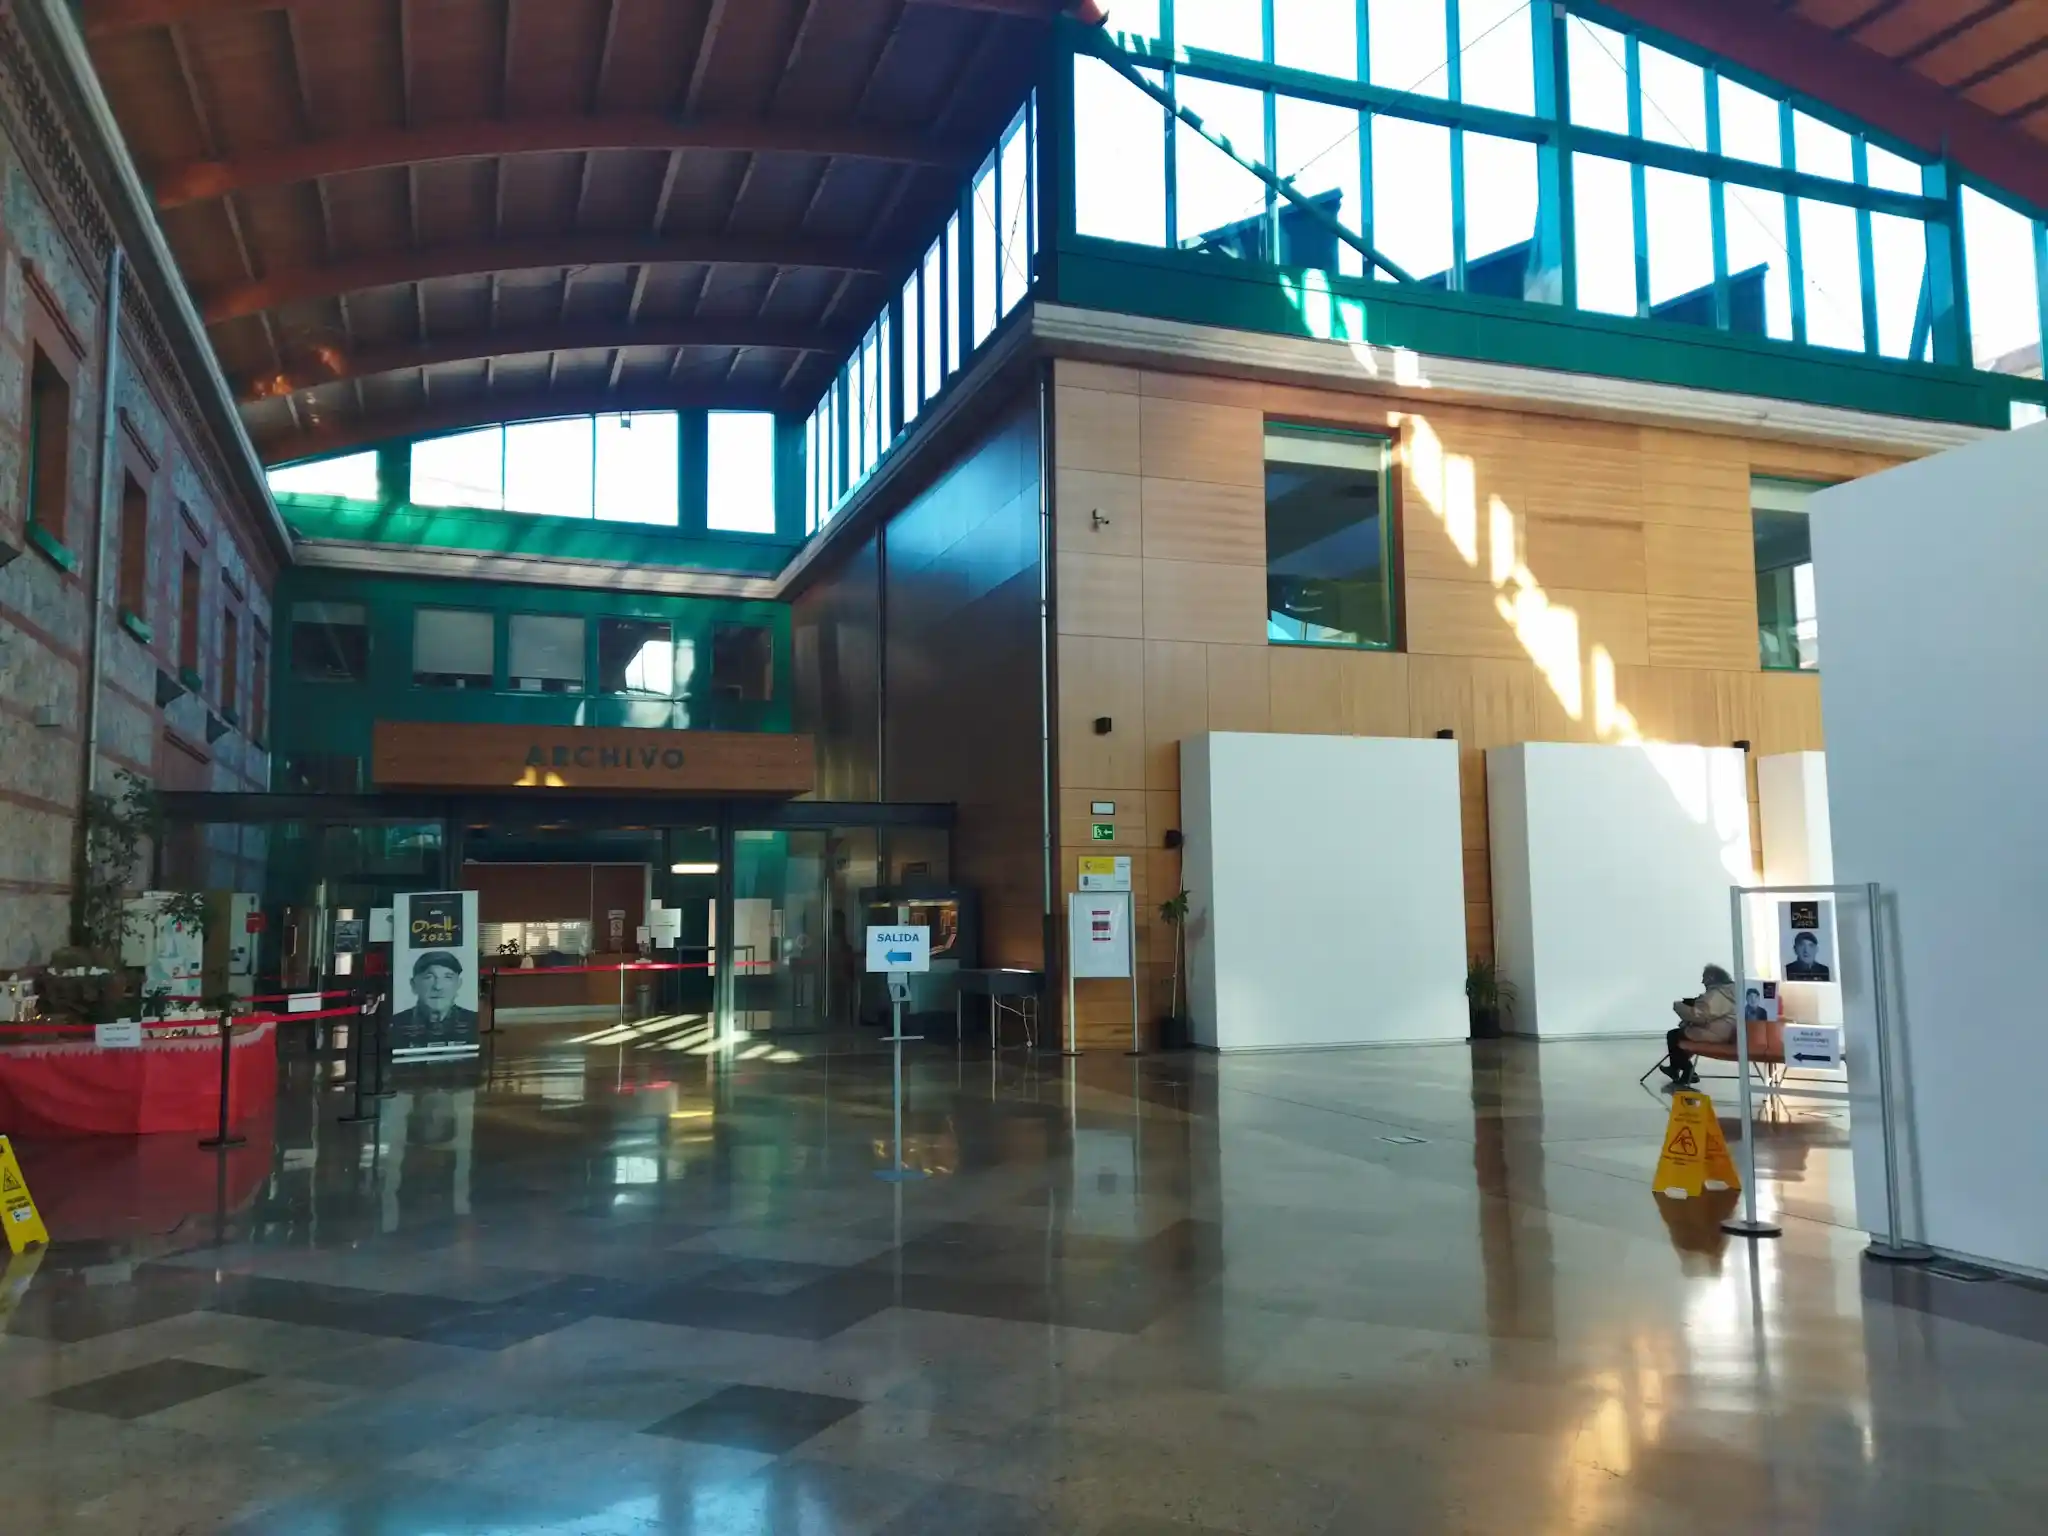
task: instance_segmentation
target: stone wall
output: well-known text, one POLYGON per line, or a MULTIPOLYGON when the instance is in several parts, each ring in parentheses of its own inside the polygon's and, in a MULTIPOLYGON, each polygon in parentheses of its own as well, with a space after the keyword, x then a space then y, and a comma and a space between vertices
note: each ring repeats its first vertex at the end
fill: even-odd
MULTIPOLYGON (((98 788, 115 791, 122 771, 174 788, 230 790, 267 788, 269 755, 251 733, 267 712, 256 703, 272 664, 270 599, 280 551, 265 530, 266 511, 230 494, 219 445, 206 438, 187 382, 172 364, 159 321, 132 284, 124 285, 111 454, 104 453, 102 394, 107 352, 107 274, 113 227, 87 176, 81 142, 61 117, 11 16, 0 12, 0 491, 0 818, 0 971, 41 962, 69 937, 77 809, 83 792, 95 594, 103 588, 98 788), (36 527, 28 503, 29 383, 38 350, 71 387, 61 530, 36 527), (140 612, 123 613, 118 597, 123 492, 132 482, 148 504, 140 612), (200 574, 193 647, 184 646, 180 579, 188 558, 200 574), (225 653, 229 613, 235 614, 233 667, 225 653), (178 679, 193 657, 197 687, 178 679)), ((187 848, 179 874, 192 883, 244 886, 261 871, 230 832, 187 848)))

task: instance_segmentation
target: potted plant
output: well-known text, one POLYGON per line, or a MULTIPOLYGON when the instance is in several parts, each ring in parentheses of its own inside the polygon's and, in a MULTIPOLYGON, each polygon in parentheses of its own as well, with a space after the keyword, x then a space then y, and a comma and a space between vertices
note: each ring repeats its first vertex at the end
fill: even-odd
POLYGON ((1471 1039, 1498 1039, 1503 1031, 1503 1021, 1512 1019, 1517 996, 1515 985, 1503 978, 1495 961, 1473 955, 1469 960, 1465 988, 1467 998, 1471 1039))
POLYGON ((1158 1041, 1159 1049, 1185 1049, 1190 1041, 1189 1021, 1183 1008, 1183 980, 1185 961, 1185 929, 1189 911, 1190 893, 1183 887, 1174 897, 1161 903, 1158 909, 1159 919, 1170 928, 1173 937, 1171 1000, 1168 1014, 1159 1022, 1158 1041))

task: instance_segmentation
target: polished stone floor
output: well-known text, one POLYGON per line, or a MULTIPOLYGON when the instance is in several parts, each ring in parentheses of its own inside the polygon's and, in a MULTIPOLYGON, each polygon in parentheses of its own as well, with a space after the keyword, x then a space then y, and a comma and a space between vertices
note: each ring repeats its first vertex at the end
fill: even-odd
POLYGON ((889 1183, 889 1066, 868 1042, 757 1041, 727 1056, 673 1034, 529 1027, 502 1034, 485 1062, 402 1072, 375 1125, 340 1123, 350 1101, 294 1069, 272 1125, 221 1162, 177 1139, 21 1150, 60 1244, 9 1274, 0 1341, 0 1532, 148 1536, 222 1531, 270 1536, 695 1533, 705 1536, 1166 1536, 1170 1533, 2039 1532, 2048 1528, 2048 1294, 2019 1284, 1877 1269, 1851 1223, 1845 1126, 1823 1106, 1759 1127, 1763 1204, 1785 1216, 1785 1237, 1755 1247, 1719 1234, 1716 1207, 1660 1200, 1648 1187, 1666 1104, 1636 1083, 1643 1044, 1506 1044, 1251 1057, 958 1058, 950 1042, 912 1048, 906 1157, 927 1178, 889 1183))

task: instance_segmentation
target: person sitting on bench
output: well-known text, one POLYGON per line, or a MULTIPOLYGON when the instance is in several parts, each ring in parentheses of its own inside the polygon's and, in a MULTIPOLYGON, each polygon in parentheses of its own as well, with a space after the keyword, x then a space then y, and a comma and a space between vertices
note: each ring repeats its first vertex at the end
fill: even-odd
POLYGON ((1703 992, 1697 997, 1672 1003, 1681 1025, 1667 1032, 1668 1057, 1662 1069, 1675 1085, 1686 1086, 1699 1082, 1693 1056, 1684 1048, 1686 1042, 1724 1044, 1733 1042, 1738 1014, 1733 979, 1720 965, 1708 964, 1702 971, 1703 992))

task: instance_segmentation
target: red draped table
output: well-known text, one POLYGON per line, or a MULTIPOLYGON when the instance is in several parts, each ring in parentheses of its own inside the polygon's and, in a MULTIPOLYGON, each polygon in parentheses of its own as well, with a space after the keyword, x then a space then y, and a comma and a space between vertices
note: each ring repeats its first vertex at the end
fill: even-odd
MULTIPOLYGON (((138 1048, 103 1049, 88 1040, 35 1041, 0 1045, 0 1134, 24 1138, 134 1135, 165 1132, 213 1132, 219 1116, 221 1044, 217 1030, 194 1035, 148 1036, 138 1048)), ((268 1021, 234 1029, 228 1123, 235 1127, 269 1111, 276 1095, 278 1074, 275 1023, 268 1021)))

